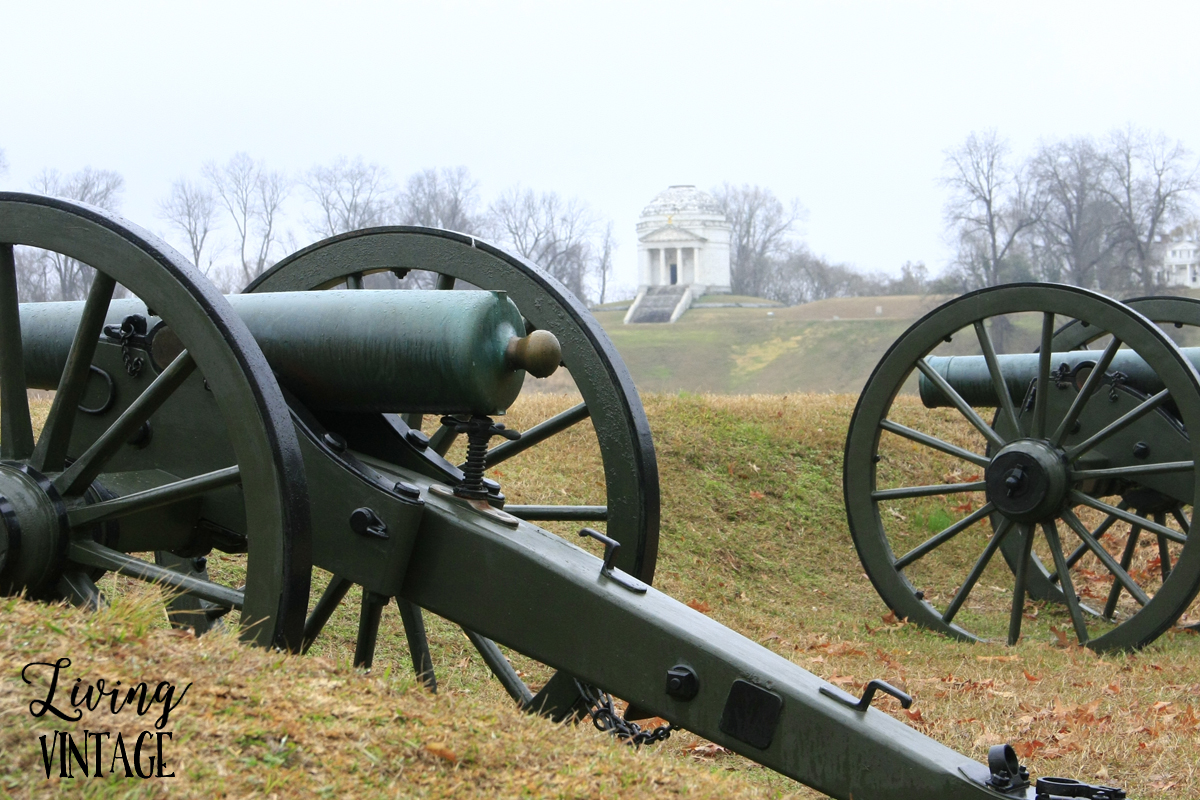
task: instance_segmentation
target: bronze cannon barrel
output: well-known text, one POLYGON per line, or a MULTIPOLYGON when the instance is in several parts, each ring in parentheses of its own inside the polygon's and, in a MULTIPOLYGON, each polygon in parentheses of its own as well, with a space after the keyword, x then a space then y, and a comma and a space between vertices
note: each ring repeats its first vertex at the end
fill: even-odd
MULTIPOLYGON (((230 295, 227 299, 252 332, 281 384, 312 408, 344 411, 501 414, 518 396, 527 370, 540 378, 554 371, 562 356, 552 333, 539 331, 527 337, 523 317, 504 291, 381 291, 359 290, 230 295)), ((27 382, 31 388, 54 389, 58 385, 83 308, 83 302, 22 303, 20 313, 27 382)), ((103 339, 116 347, 126 343, 113 334, 126 318, 140 316, 146 320, 144 333, 131 336, 126 344, 145 351, 154 366, 161 370, 182 347, 167 326, 138 300, 114 300, 109 307, 103 339)))
MULTIPOLYGON (((948 357, 927 357, 926 362, 957 391, 969 405, 976 407, 998 407, 1000 403, 985 358, 981 356, 952 356, 948 357)), ((1125 385, 1147 394, 1154 394, 1165 388, 1157 372, 1132 350, 1119 350, 1106 372, 1123 374, 1125 385)), ((997 355, 998 364, 1013 401, 1020 402, 1038 375, 1039 354, 997 355)), ((1064 376, 1074 374, 1079 368, 1094 364, 1100 359, 1100 351, 1077 350, 1052 353, 1052 370, 1057 371, 1060 380, 1068 380, 1064 376)), ((919 378, 919 394, 924 405, 929 408, 951 406, 950 401, 933 382, 922 373, 919 378)), ((1200 370, 1200 348, 1181 348, 1181 352, 1196 368, 1200 370)))

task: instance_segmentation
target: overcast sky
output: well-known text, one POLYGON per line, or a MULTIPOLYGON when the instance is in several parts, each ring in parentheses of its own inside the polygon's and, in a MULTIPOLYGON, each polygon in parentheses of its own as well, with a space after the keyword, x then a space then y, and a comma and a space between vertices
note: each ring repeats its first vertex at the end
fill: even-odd
POLYGON ((581 198, 617 224, 619 280, 634 282, 635 221, 643 205, 669 184, 755 183, 809 209, 802 237, 817 254, 864 269, 895 272, 904 261, 925 261, 936 273, 950 256, 943 232, 942 152, 975 131, 995 126, 1023 154, 1043 138, 1098 133, 1133 122, 1200 148, 1200 50, 1194 43, 1200 4, 1135 2, 941 3, 562 2, 558 3, 242 2, 9 2, 5 3, 0 51, 0 143, 11 166, 0 187, 22 189, 46 166, 68 172, 87 166, 116 170, 127 180, 122 212, 134 222, 164 233, 154 207, 176 177, 197 177, 201 163, 243 151, 293 173, 347 154, 385 165, 397 179, 426 167, 467 165, 487 200, 514 182, 581 198))

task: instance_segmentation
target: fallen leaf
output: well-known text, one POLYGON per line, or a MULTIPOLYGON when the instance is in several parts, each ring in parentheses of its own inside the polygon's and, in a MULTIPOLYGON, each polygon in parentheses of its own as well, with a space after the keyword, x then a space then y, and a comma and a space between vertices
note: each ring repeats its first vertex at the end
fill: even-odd
POLYGON ((431 754, 452 763, 457 763, 458 758, 455 752, 443 743, 437 742, 433 742, 425 744, 425 750, 431 754))
POLYGON ((752 490, 748 493, 752 499, 764 499, 765 495, 764 493, 752 490))
POLYGON ((988 662, 1008 662, 1019 661, 1021 657, 1014 655, 1007 655, 1003 656, 976 656, 976 660, 988 662))
POLYGON ((683 751, 699 758, 712 758, 720 755, 729 754, 731 751, 718 744, 709 742, 696 742, 692 744, 684 747, 683 751))
POLYGON ((686 604, 688 607, 705 614, 711 612, 712 608, 707 602, 696 600, 689 600, 686 604))
POLYGON ((1022 759, 1029 759, 1037 750, 1046 747, 1045 742, 1038 740, 1030 741, 1018 741, 1013 743, 1013 748, 1018 757, 1022 759))
POLYGON ((1069 647, 1070 643, 1065 632, 1052 625, 1050 629, 1057 639, 1057 645, 1061 647, 1069 647))
POLYGON ((968 513, 972 512, 974 508, 972 502, 969 500, 960 505, 950 507, 952 511, 960 513, 968 513))
POLYGON ((894 611, 890 611, 882 617, 883 623, 890 625, 901 625, 905 622, 904 618, 898 617, 894 611))
POLYGON ((1037 682, 1041 680, 1038 677, 1033 675, 1027 671, 1023 670, 1023 673, 1026 679, 1031 682, 1037 682))
POLYGON ((920 709, 913 710, 905 710, 904 712, 909 718, 911 720, 918 723, 923 722, 923 718, 922 713, 920 709))

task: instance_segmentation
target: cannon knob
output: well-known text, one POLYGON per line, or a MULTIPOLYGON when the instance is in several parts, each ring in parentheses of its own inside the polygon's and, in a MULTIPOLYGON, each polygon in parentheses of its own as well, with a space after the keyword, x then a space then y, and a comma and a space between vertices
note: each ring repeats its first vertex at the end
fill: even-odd
POLYGON ((526 337, 510 339, 506 349, 506 359, 509 366, 515 369, 522 369, 537 378, 547 378, 556 371, 562 360, 562 350, 557 337, 548 330, 535 330, 526 337))

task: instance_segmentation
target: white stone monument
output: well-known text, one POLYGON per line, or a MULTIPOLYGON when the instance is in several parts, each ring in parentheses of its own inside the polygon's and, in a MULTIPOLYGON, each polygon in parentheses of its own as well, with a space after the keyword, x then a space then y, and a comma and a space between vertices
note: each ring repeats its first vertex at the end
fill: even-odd
POLYGON ((624 322, 674 322, 694 301, 704 295, 730 293, 730 224, 712 196, 692 185, 675 185, 658 194, 643 210, 637 225, 639 292, 624 322))

